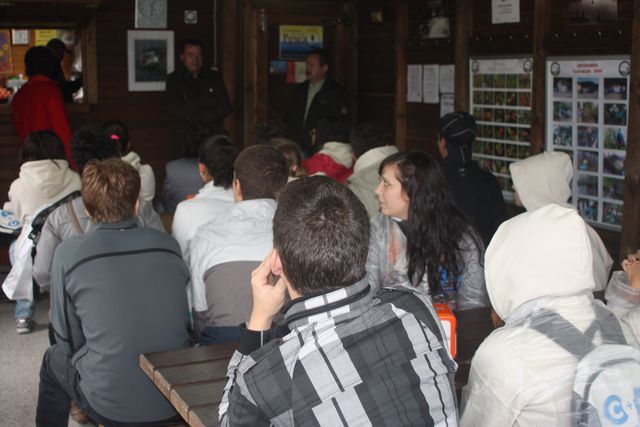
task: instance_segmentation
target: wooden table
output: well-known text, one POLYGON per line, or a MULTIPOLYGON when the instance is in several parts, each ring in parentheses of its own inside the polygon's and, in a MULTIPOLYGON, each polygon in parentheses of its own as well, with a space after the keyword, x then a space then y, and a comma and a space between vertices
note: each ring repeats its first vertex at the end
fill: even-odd
POLYGON ((233 343, 196 347, 173 351, 144 354, 140 356, 140 366, 144 371, 190 426, 216 426, 218 422, 218 407, 223 395, 223 389, 227 381, 226 376, 228 363, 239 343, 233 343))

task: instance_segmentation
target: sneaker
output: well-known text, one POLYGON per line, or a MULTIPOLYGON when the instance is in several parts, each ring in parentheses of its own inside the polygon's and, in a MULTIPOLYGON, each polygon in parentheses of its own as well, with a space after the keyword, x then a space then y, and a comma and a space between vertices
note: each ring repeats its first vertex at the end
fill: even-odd
POLYGON ((30 319, 16 319, 16 332, 19 334, 26 334, 31 333, 34 327, 34 321, 30 319))

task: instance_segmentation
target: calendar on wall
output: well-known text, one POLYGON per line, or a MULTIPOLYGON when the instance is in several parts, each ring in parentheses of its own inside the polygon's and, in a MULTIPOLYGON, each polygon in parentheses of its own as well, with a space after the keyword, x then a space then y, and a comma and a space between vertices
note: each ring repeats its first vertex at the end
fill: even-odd
POLYGON ((477 136, 473 149, 474 158, 482 168, 492 173, 497 177, 506 200, 514 200, 513 187, 509 171, 509 164, 520 159, 526 158, 530 152, 532 80, 533 61, 530 57, 497 59, 489 58, 475 58, 470 60, 470 98, 471 111, 477 121, 477 136))
POLYGON ((571 202, 586 220, 599 226, 619 230, 622 222, 624 177, 624 166, 627 142, 628 109, 630 60, 626 57, 613 57, 567 58, 548 58, 546 64, 546 143, 547 151, 559 151, 567 153, 572 159, 574 171, 571 202))

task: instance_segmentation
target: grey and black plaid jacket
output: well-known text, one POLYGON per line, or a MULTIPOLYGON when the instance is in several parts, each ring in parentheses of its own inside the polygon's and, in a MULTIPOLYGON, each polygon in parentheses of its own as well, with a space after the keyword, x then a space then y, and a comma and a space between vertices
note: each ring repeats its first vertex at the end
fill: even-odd
POLYGON ((271 425, 283 426, 386 425, 390 426, 419 425, 457 426, 457 407, 452 378, 457 367, 443 343, 444 334, 431 305, 423 295, 408 289, 382 289, 372 294, 366 279, 353 285, 323 294, 309 296, 294 300, 284 309, 286 321, 291 332, 282 338, 274 339, 248 355, 247 343, 257 337, 245 329, 240 348, 234 355, 228 367, 228 381, 220 408, 220 425, 242 425, 246 426, 271 425))

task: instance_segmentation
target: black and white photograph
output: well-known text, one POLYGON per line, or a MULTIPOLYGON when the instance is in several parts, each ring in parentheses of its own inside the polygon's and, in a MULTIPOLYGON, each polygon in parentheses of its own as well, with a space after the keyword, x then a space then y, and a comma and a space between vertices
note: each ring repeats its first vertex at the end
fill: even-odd
POLYGON ((583 24, 593 24, 615 22, 618 17, 618 0, 572 0, 569 4, 569 18, 571 22, 583 24))
POLYGON ((419 27, 421 36, 424 39, 441 38, 446 38, 450 36, 449 4, 449 0, 429 0, 423 2, 425 10, 423 20, 419 27))
POLYGON ((128 85, 129 91, 164 91, 167 74, 173 71, 174 65, 174 36, 173 31, 142 31, 128 30, 128 85))

